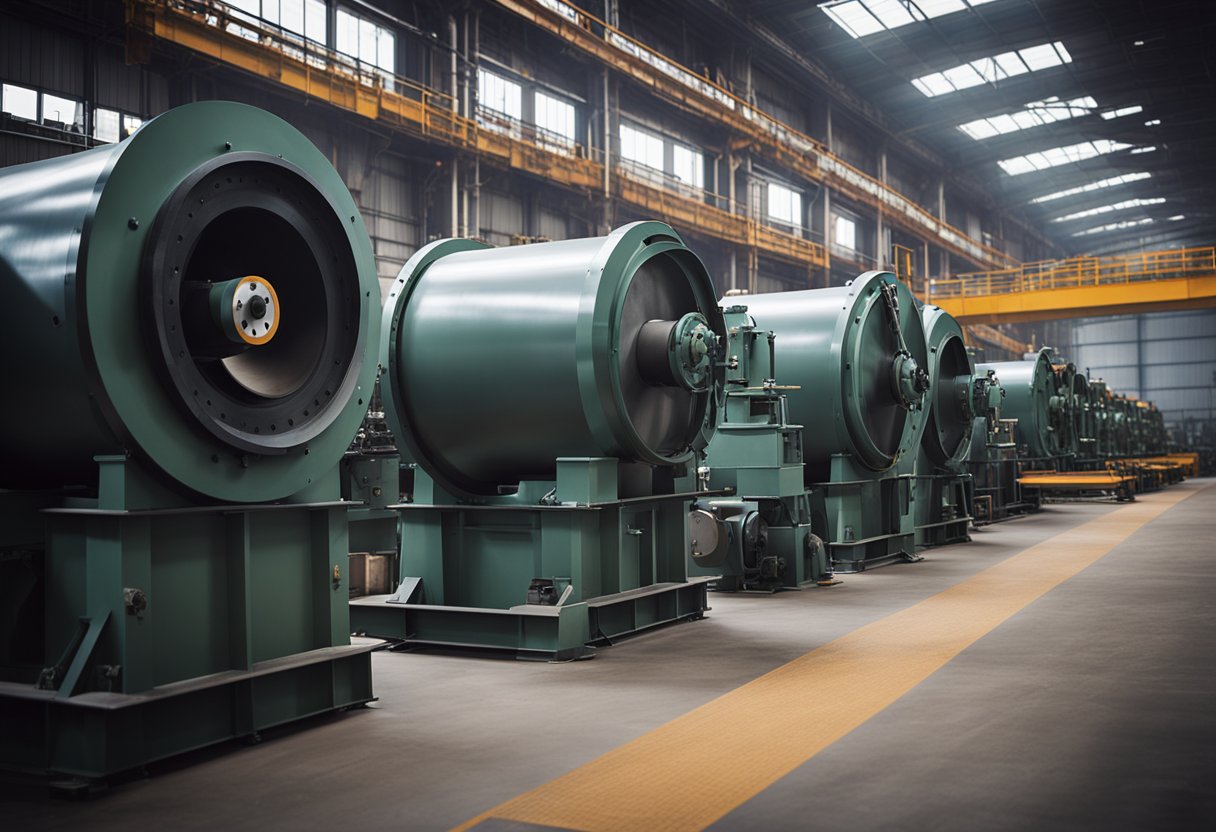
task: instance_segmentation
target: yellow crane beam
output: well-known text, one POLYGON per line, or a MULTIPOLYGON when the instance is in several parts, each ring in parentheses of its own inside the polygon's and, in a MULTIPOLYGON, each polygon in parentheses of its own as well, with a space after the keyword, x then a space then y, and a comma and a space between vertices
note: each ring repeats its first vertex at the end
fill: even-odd
POLYGON ((928 299, 965 324, 1015 323, 1055 319, 1216 307, 1216 248, 1210 246, 1098 257, 1085 257, 1025 264, 1017 269, 961 275, 951 280, 931 280, 928 299))
POLYGON ((1006 351, 1017 357, 1028 351, 1028 345, 1004 333, 992 326, 984 324, 964 325, 964 329, 968 342, 973 343, 979 341, 1006 351))

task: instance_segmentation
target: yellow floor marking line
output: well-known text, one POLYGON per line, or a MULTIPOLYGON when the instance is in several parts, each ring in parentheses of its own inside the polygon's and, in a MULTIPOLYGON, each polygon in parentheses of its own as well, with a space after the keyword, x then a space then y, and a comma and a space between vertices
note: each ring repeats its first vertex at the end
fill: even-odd
POLYGON ((465 831, 489 817, 576 830, 645 830, 649 832, 704 829, 873 717, 1018 611, 1099 559, 1147 523, 1204 487, 1187 483, 1141 499, 1035 545, 919 603, 855 630, 687 713, 546 784, 503 803, 456 828, 465 831))

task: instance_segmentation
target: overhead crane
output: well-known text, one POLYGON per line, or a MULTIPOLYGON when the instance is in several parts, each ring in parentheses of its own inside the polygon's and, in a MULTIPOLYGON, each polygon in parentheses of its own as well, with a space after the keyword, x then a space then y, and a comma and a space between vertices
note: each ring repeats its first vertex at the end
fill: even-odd
MULTIPOLYGON (((149 36, 174 44, 399 131, 479 156, 485 162, 527 173, 564 187, 590 193, 604 182, 604 164, 590 157, 582 145, 573 144, 566 153, 531 141, 521 132, 490 129, 458 113, 453 97, 405 78, 357 65, 318 44, 289 38, 273 28, 260 28, 246 18, 230 18, 223 6, 178 0, 127 0, 128 43, 129 59, 135 62, 148 59, 149 36), (255 41, 228 30, 229 24, 257 34, 255 41)), ((618 198, 693 233, 749 247, 777 259, 811 268, 827 268, 827 249, 813 240, 766 226, 752 218, 709 205, 702 198, 650 184, 616 164, 612 170, 618 198)))
POLYGON ((964 324, 1014 323, 1099 315, 1129 314, 1216 307, 1216 247, 1209 246, 1097 257, 1087 256, 1023 264, 1017 268, 960 275, 953 279, 929 281, 927 301, 941 307, 964 324))

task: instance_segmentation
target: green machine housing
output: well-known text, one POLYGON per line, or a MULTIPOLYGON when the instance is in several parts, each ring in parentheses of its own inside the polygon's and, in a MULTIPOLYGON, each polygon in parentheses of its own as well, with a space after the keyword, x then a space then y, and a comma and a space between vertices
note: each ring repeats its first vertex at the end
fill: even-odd
POLYGON ((823 533, 834 572, 854 572, 895 561, 916 559, 911 507, 912 473, 898 471, 900 461, 914 457, 925 423, 925 398, 929 385, 924 327, 910 291, 891 272, 867 272, 839 287, 747 296, 746 304, 758 327, 772 332, 783 383, 791 385, 787 392, 789 417, 802 428, 803 487, 821 498, 827 518, 823 533))
POLYGON ((278 118, 247 105, 209 102, 184 106, 152 120, 124 142, 0 172, 0 350, 8 357, 0 422, 0 766, 95 779, 266 727, 371 700, 369 647, 351 646, 346 594, 346 505, 339 500, 338 465, 362 418, 375 373, 378 287, 369 240, 351 196, 330 164, 302 134, 278 118))
POLYGON ((1050 350, 1045 348, 1028 360, 979 364, 977 370, 981 372, 993 370, 1005 391, 1003 413, 1007 418, 1016 419, 1014 438, 1020 458, 1034 467, 1054 467, 1071 446, 1073 413, 1066 396, 1062 394, 1058 375, 1053 368, 1050 350))
POLYGON ((723 310, 727 327, 725 391, 718 426, 705 454, 704 466, 698 474, 711 491, 730 491, 732 496, 707 498, 696 501, 689 516, 689 574, 718 577, 713 586, 720 591, 796 589, 808 585, 830 586, 836 582, 822 536, 826 534, 826 509, 821 492, 809 492, 803 478, 802 426, 789 422, 787 388, 776 383, 776 333, 758 328, 742 298, 727 298, 723 310))
POLYGON ((718 353, 725 328, 707 270, 670 227, 653 221, 622 226, 607 237, 497 248, 469 240, 441 240, 412 256, 389 293, 382 323, 380 362, 385 414, 404 460, 415 465, 412 501, 390 507, 398 512, 399 584, 396 593, 352 599, 351 616, 355 630, 415 644, 500 649, 524 657, 564 659, 592 654, 591 643, 705 613, 707 578, 687 578, 688 507, 703 491, 680 492, 679 479, 697 468, 698 455, 713 433, 724 370, 718 353))
POLYGON ((962 329, 954 318, 938 306, 924 305, 921 311, 928 351, 928 370, 930 382, 926 423, 916 457, 913 497, 916 543, 923 548, 968 540, 974 481, 965 464, 977 434, 986 446, 995 419, 999 418, 999 408, 1002 392, 993 372, 977 374, 965 346, 962 329))

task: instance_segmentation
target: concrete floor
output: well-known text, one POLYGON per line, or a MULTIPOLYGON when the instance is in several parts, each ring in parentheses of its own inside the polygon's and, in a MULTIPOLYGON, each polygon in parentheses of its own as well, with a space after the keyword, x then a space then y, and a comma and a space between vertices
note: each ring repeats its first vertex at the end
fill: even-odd
MULTIPOLYGON (((1216 829, 1216 556, 1216 487, 1208 487, 1144 527, 1105 557, 1019 612, 881 713, 715 824, 715 829, 1216 829)), ((175 829, 445 829, 557 776, 847 632, 916 603, 1027 547, 1117 508, 1110 503, 1052 505, 1036 516, 978 530, 972 543, 932 550, 925 561, 846 577, 843 586, 770 596, 710 596, 714 611, 703 621, 671 626, 602 650, 593 661, 559 665, 425 654, 376 653, 373 662, 378 703, 368 709, 308 722, 305 730, 280 730, 255 747, 227 746, 153 768, 148 778, 127 783, 87 803, 68 803, 10 782, 0 789, 1 812, 9 828, 122 829, 166 821, 175 829)), ((517 824, 491 822, 478 829, 523 829, 517 824)))

